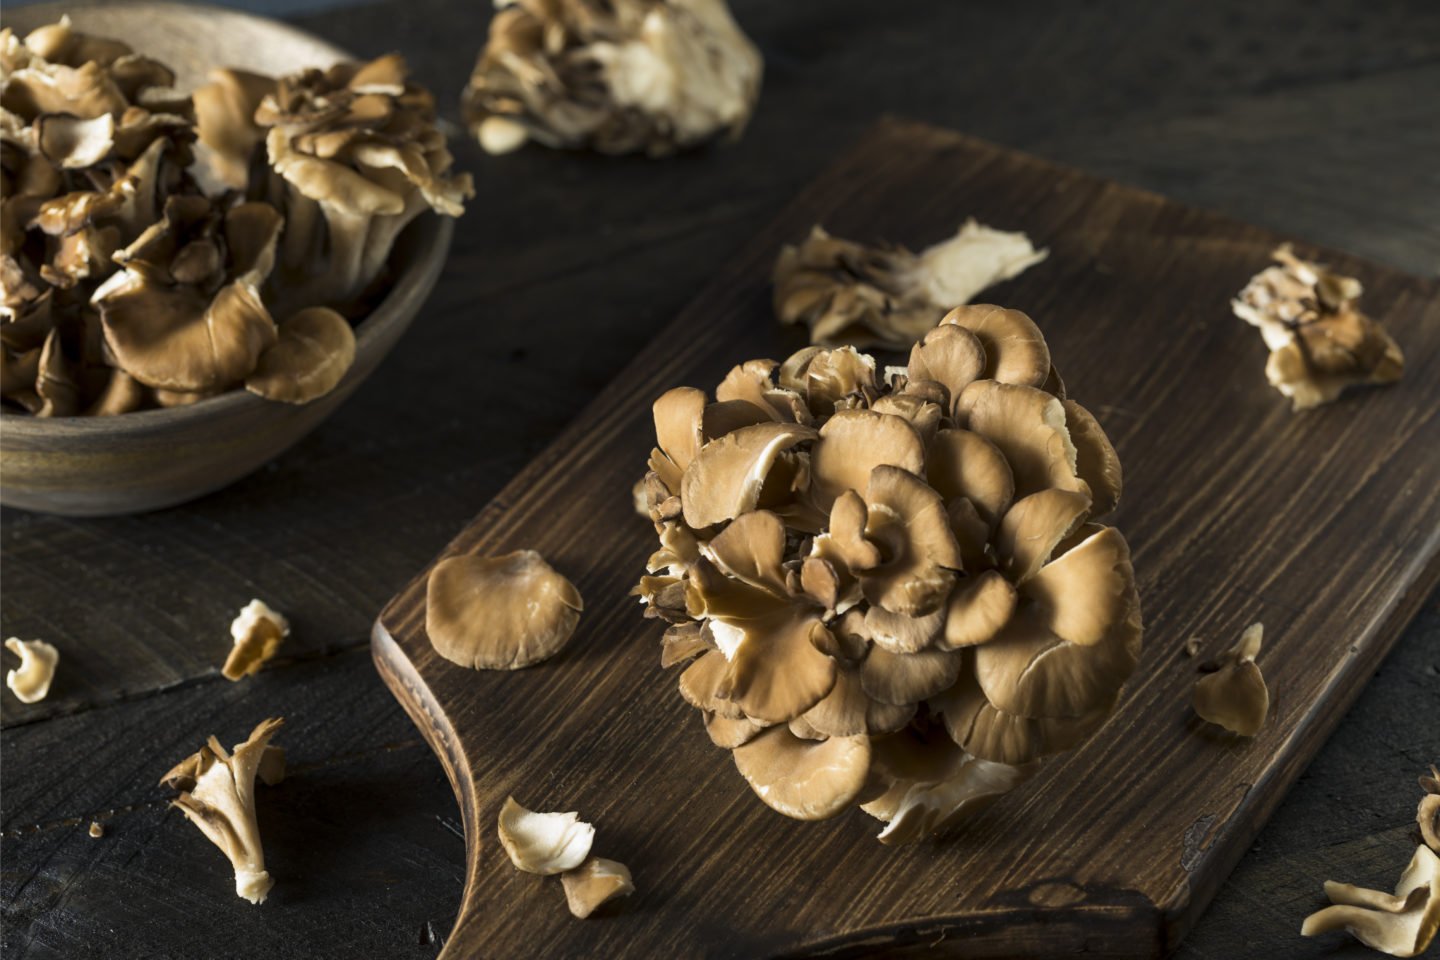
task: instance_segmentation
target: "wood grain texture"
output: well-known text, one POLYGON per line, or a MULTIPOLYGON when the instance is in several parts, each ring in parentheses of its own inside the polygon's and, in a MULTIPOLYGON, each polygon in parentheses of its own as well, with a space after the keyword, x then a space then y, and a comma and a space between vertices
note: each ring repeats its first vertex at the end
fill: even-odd
MULTIPOLYGON (((745 241, 882 111, 899 111, 1426 276, 1440 271, 1440 133, 1431 105, 1440 92, 1440 6, 1426 0, 1216 0, 1207 4, 1030 0, 1024 4, 735 1, 735 14, 767 58, 759 112, 739 143, 659 163, 532 150, 492 159, 457 135, 457 165, 476 174, 478 194, 427 307, 381 368, 322 426, 269 466, 221 492, 162 513, 85 521, 0 510, 0 621, 5 633, 59 642, 66 657, 49 699, 31 706, 0 696, 0 878, 0 951, 7 957, 104 956, 115 959, 196 956, 195 941, 172 923, 175 898, 220 932, 210 956, 286 958, 434 955, 461 898, 464 858, 453 794, 427 749, 396 755, 347 746, 349 726, 373 722, 386 742, 406 740, 408 723, 366 662, 350 667, 378 609, 594 397, 745 241), (259 910, 237 901, 219 858, 158 802, 107 819, 111 845, 57 824, 95 813, 94 795, 164 801, 153 781, 161 746, 215 733, 231 742, 267 711, 289 716, 285 744, 311 764, 344 759, 338 771, 262 810, 262 824, 348 816, 327 791, 353 790, 377 811, 361 829, 328 833, 324 850, 298 843, 270 853, 279 899, 259 910), (296 629, 267 671, 236 687, 220 678, 231 616, 254 595, 289 613, 296 629), (328 895, 285 893, 314 875, 328 895)), ((1339 935, 1302 941, 1298 918, 1323 904, 1323 878, 1387 884, 1406 859, 1414 774, 1440 757, 1440 607, 1412 625, 1180 948, 1186 959, 1373 957, 1339 935)), ((384 0, 293 18, 303 28, 366 57, 400 49, 450 119, 491 13, 489 4, 446 0, 384 0)))
MULTIPOLYGON (((423 573, 382 614, 373 639, 378 668, 442 758, 460 800, 471 866, 448 956, 650 956, 667 949, 707 957, 929 953, 959 956, 1159 956, 1175 946, 1440 577, 1440 489, 1433 443, 1440 434, 1440 384, 1421 376, 1300 417, 1263 381, 1264 344, 1228 312, 1228 301, 1281 239, 1274 234, 949 132, 887 120, 794 200, 552 445, 513 480, 443 554, 537 549, 578 585, 588 604, 577 637, 562 655, 530 671, 473 673, 440 659, 425 638, 423 573), (844 237, 906 236, 918 245, 942 238, 966 215, 1029 233, 1052 257, 986 297, 1025 310, 1042 325, 1069 390, 1105 424, 1126 466, 1126 496, 1114 521, 1130 539, 1146 618, 1146 652, 1114 718, 1100 733, 948 841, 895 850, 874 843, 875 822, 857 811, 825 824, 789 822, 760 805, 675 690, 676 674, 658 667, 658 633, 628 594, 653 544, 650 526, 633 515, 629 490, 652 443, 649 402, 673 384, 713 386, 733 364, 758 355, 781 359, 801 343, 772 322, 767 276, 776 251, 818 222, 844 237), (490 841, 495 813, 507 793, 538 809, 577 809, 598 825, 597 853, 628 863, 640 889, 607 924, 556 924, 552 911, 515 904, 544 893, 490 841), (1268 624, 1262 666, 1275 694, 1267 727, 1252 742, 1216 735, 1187 706, 1196 667, 1181 645, 1198 633, 1213 657, 1255 619, 1268 624)), ((1329 251, 1322 258, 1361 279, 1416 369, 1440 360, 1440 286, 1329 251)))

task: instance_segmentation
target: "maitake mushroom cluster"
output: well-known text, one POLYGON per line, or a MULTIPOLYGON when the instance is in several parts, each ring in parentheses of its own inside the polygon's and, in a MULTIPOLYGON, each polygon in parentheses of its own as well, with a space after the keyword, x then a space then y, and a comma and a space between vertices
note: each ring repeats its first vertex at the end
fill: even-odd
POLYGON ((1349 386, 1393 383, 1402 377, 1405 357, 1397 344, 1379 323, 1360 312, 1357 304, 1363 288, 1357 279, 1333 273, 1322 265, 1298 258, 1288 243, 1271 253, 1277 263, 1255 275, 1232 303, 1233 313, 1258 328, 1271 352, 1265 369, 1270 384, 1292 400, 1293 409, 1300 410, 1332 402, 1349 386))
POLYGON ((174 95, 172 70, 116 41, 85 36, 63 20, 20 38, 0 30, 0 165, 3 169, 3 224, 0 228, 0 393, 7 407, 41 416, 110 415, 151 407, 185 405, 241 386, 268 399, 302 404, 333 390, 354 359, 355 335, 339 311, 353 311, 381 275, 397 232, 423 208, 457 216, 469 179, 444 175, 450 164, 428 95, 405 83, 397 58, 311 71, 277 81, 246 75, 237 92, 226 73, 191 98, 174 95), (196 137, 208 143, 205 164, 196 161, 196 137))
POLYGON ((485 151, 501 154, 518 148, 531 138, 550 147, 586 148, 612 154, 641 152, 657 157, 706 142, 723 133, 733 139, 741 134, 754 108, 761 82, 762 61, 758 51, 736 24, 724 0, 494 0, 497 11, 461 103, 465 118, 485 151))
POLYGON ((667 620, 662 663, 685 664, 680 693, 701 712, 714 744, 732 750, 738 768, 765 804, 796 819, 830 818, 856 803, 887 823, 882 841, 916 841, 1021 782, 1044 756, 1071 748, 1104 723, 1137 661, 1141 639, 1140 609, 1127 543, 1118 530, 1095 521, 1115 509, 1121 489, 1120 463, 1102 428, 1085 408, 1066 398, 1040 330, 1024 313, 992 306, 957 307, 913 347, 907 366, 878 373, 873 359, 848 347, 803 349, 781 364, 759 359, 734 367, 711 398, 696 388, 671 389, 653 405, 658 442, 645 480, 646 502, 661 541, 637 590, 649 615, 667 620))

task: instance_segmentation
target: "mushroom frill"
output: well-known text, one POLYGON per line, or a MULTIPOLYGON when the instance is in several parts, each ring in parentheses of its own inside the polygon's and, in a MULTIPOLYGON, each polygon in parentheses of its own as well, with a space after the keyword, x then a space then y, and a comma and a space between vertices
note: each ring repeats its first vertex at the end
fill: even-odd
POLYGON ((1013 788, 1033 772, 1040 758, 1073 747, 1104 723, 1139 657, 1141 612, 1127 543, 1118 530, 1095 521, 1114 510, 1122 487, 1119 459, 1095 417, 1065 394, 1040 330, 1021 312, 980 305, 957 308, 913 347, 907 366, 877 374, 874 359, 849 347, 804 349, 782 363, 751 361, 734 368, 711 397, 689 386, 670 390, 653 405, 657 437, 643 489, 661 543, 637 589, 648 616, 667 620, 661 663, 681 665, 680 692, 697 709, 714 744, 732 750, 737 767, 765 804, 799 820, 829 818, 856 804, 887 823, 880 839, 894 844, 922 839, 1013 788))

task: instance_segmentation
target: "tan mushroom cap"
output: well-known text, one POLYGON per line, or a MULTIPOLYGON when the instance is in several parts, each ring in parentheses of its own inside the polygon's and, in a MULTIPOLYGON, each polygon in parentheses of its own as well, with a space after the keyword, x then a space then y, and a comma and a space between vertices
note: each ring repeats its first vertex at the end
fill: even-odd
POLYGON ((1045 756, 1071 749, 1105 724, 1113 708, 1114 700, 1107 701, 1091 712, 1078 717, 1023 717, 1000 709, 988 700, 972 673, 966 669, 954 686, 929 700, 930 706, 941 713, 949 736, 968 753, 998 763, 1024 765, 1045 756))
POLYGON ((848 490, 836 498, 831 508, 828 530, 814 540, 813 555, 831 562, 837 569, 852 572, 864 571, 879 565, 882 559, 879 549, 864 536, 868 521, 868 509, 863 498, 856 491, 848 490))
POLYGON ((196 88, 192 94, 199 142, 212 151, 213 160, 224 182, 234 188, 244 188, 250 152, 264 139, 264 132, 254 119, 257 108, 264 99, 275 92, 277 82, 270 77, 234 68, 218 68, 210 72, 207 83, 196 88))
POLYGON ((881 842, 891 845, 915 843, 944 830, 964 817, 977 813, 1025 781, 1033 771, 1019 766, 996 762, 972 756, 964 758, 948 778, 934 782, 897 783, 891 790, 899 793, 886 826, 877 837, 881 842))
POLYGON ((998 448, 979 434, 963 429, 944 429, 936 433, 927 450, 926 461, 928 483, 947 501, 963 496, 972 503, 985 521, 993 527, 1009 507, 1014 495, 1015 482, 1010 466, 998 448))
POLYGON ((707 712, 703 714, 705 729, 713 744, 723 749, 734 749, 750 741, 774 724, 759 722, 747 717, 730 718, 707 712))
MULTIPOLYGON (((652 415, 655 427, 658 447, 682 474, 698 454, 705 442, 701 429, 704 412, 708 401, 704 392, 691 387, 678 387, 667 391, 652 404, 652 415)), ((672 486, 666 481, 674 493, 679 491, 678 484, 672 486)))
POLYGON ((635 889, 630 871, 624 864, 608 859, 591 857, 576 869, 563 873, 561 879, 570 912, 577 918, 584 919, 605 903, 615 898, 630 895, 635 889))
POLYGON ((878 646, 893 653, 902 654, 914 653, 932 645, 944 632, 947 620, 947 608, 942 605, 931 613, 917 616, 896 613, 879 606, 871 606, 865 611, 863 626, 865 636, 878 646))
POLYGON ((939 609, 954 582, 954 571, 964 568, 961 552, 940 495, 911 471, 884 464, 873 467, 866 490, 868 514, 865 537, 880 548, 882 563, 860 575, 864 596, 873 604, 906 616, 919 617, 939 609))
POLYGON ((756 508, 766 479, 781 452, 803 441, 814 439, 818 435, 812 428, 792 423, 771 422, 745 427, 706 443, 684 472, 680 486, 685 522, 698 530, 733 518, 756 508))
POLYGON ((1415 957, 1426 951, 1440 929, 1440 857, 1426 846, 1418 846, 1392 894, 1329 881, 1324 884, 1325 893, 1333 905, 1305 917, 1300 934, 1307 937, 1342 929, 1370 948, 1397 957, 1415 957))
POLYGON ((682 672, 679 681, 679 689, 682 696, 691 706, 725 719, 737 720, 744 719, 745 715, 738 705, 718 696, 717 692, 728 671, 728 660, 719 650, 712 650, 699 656, 682 672))
POLYGON ((866 783, 871 757, 869 737, 833 737, 819 742, 798 738, 785 726, 776 726, 733 751, 737 768, 760 799, 777 812, 798 820, 820 820, 838 815, 853 803, 866 783))
POLYGON ((1040 624, 1065 641, 1083 646, 1091 646, 1103 642, 1114 624, 1124 619, 1127 610, 1135 604, 1135 586, 1128 545, 1116 528, 1102 528, 1044 566, 1019 587, 1040 624))
POLYGON ((811 450, 812 487, 819 507, 826 511, 846 490, 863 491, 868 487, 873 469, 883 465, 893 466, 919 476, 924 474, 924 446, 914 428, 903 418, 861 409, 839 411, 823 425, 811 450))
POLYGON ((909 654, 892 653, 879 646, 874 646, 859 668, 862 688, 867 695, 879 702, 897 705, 912 704, 925 700, 953 686, 962 668, 964 661, 962 652, 931 649, 909 654))
POLYGON ((1219 669, 1200 678, 1196 683, 1193 695, 1194 708, 1202 718, 1243 736, 1254 736, 1262 727, 1268 713, 1269 695, 1261 670, 1255 662, 1263 640, 1263 624, 1256 623, 1247 628, 1238 642, 1222 657, 1219 669))
POLYGON ((1089 497, 1079 493, 1051 488, 1040 491, 1016 501, 1001 519, 995 541, 997 560, 1012 580, 1021 584, 1033 576, 1049 561, 1053 551, 1085 521, 1090 504, 1089 497))
POLYGON ((1089 410, 1073 400, 1061 400, 1065 411, 1068 432, 1076 451, 1076 473, 1088 486, 1093 502, 1090 513, 1091 518, 1103 517, 1113 511, 1118 504, 1123 486, 1123 476, 1120 460, 1104 430, 1089 410))
POLYGON ((972 333, 983 347, 986 363, 982 376, 986 379, 1038 388, 1046 382, 1051 370, 1050 356, 1043 334, 1027 315, 1020 311, 986 304, 974 304, 956 307, 941 320, 942 325, 956 325, 972 333))
POLYGON ((807 711, 827 695, 835 684, 836 662, 817 648, 824 642, 815 635, 826 633, 825 627, 814 613, 800 609, 788 609, 757 620, 737 623, 744 635, 730 660, 729 667, 716 692, 718 698, 732 700, 748 717, 773 723, 784 723, 807 711))
POLYGON ((81 169, 94 166, 104 160, 114 146, 116 124, 114 116, 107 113, 86 120, 67 114, 43 114, 35 120, 35 143, 41 154, 49 161, 62 169, 81 169))
POLYGON ((510 795, 502 806, 497 819, 497 833, 502 846, 516 869, 540 875, 554 875, 579 868, 589 855, 595 832, 591 824, 580 821, 578 813, 543 813, 526 809, 510 795))
POLYGON ((326 307, 312 307, 300 311, 279 324, 277 341, 261 354, 254 371, 245 379, 245 388, 250 392, 271 400, 295 404, 305 404, 330 393, 340 382, 353 363, 356 350, 354 333, 348 321, 336 311, 326 307))
POLYGON ((436 651, 453 663, 477 669, 518 669, 543 661, 558 652, 572 636, 584 606, 578 590, 535 551, 523 550, 497 557, 458 556, 439 561, 432 570, 427 584, 426 631, 436 651))
POLYGON ((952 649, 980 645, 993 639, 1011 618, 1016 608, 1017 595, 1014 587, 998 571, 988 570, 967 582, 963 582, 951 593, 944 620, 944 630, 938 641, 943 648, 952 649))
POLYGON ((1062 402, 1052 395, 1032 387, 1012 385, 991 380, 980 380, 966 388, 956 402, 955 418, 989 440, 1001 451, 1011 468, 1015 486, 1014 495, 1019 498, 1051 487, 1089 494, 1087 486, 1076 474, 1076 450, 1069 436, 1062 402))
POLYGON ((912 347, 907 368, 908 375, 912 380, 937 382, 943 385, 952 401, 971 383, 983 375, 987 365, 986 351, 979 338, 970 330, 952 323, 943 323, 930 331, 912 347))
POLYGON ((905 727, 915 715, 918 704, 889 704, 874 699, 865 692, 858 670, 850 667, 838 670, 834 686, 828 695, 800 717, 819 737, 844 737, 892 733, 905 727))

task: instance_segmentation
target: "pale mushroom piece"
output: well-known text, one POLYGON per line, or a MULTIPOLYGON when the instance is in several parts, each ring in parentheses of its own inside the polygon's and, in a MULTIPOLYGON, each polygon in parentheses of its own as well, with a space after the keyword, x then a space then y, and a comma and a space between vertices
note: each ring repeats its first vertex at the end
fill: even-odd
POLYGON ((21 662, 18 668, 7 670, 6 684, 20 701, 28 704, 43 700, 48 694, 59 659, 59 652, 53 645, 41 640, 25 641, 12 637, 5 640, 4 646, 20 658, 21 662))
POLYGON ((326 307, 312 307, 300 311, 279 324, 276 342, 259 355, 254 369, 243 382, 248 391, 270 400, 294 404, 306 404, 331 392, 341 381, 354 362, 356 342, 350 323, 337 312, 326 307))
POLYGON ((264 721, 255 728, 246 742, 235 746, 232 753, 227 753, 213 735, 202 750, 187 761, 194 783, 172 802, 230 859, 234 870, 237 895, 256 904, 264 902, 274 882, 266 870, 255 810, 254 781, 270 739, 284 722, 279 717, 264 721))
POLYGON ((434 566, 427 582, 426 631, 435 650, 451 662, 476 669, 518 669, 539 663, 559 652, 572 636, 584 606, 577 588, 533 550, 522 550, 498 557, 460 556, 444 559, 434 566))
POLYGON ((1255 663, 1263 638, 1263 624, 1257 623, 1246 628, 1238 642, 1218 660, 1218 669, 1196 680, 1193 695, 1194 709, 1201 718, 1242 736, 1253 737, 1262 727, 1268 713, 1269 693, 1259 666, 1255 663))
POLYGON ((532 811, 522 806, 512 796, 507 798, 498 815, 497 829, 500 842, 515 868, 527 872, 542 875, 554 875, 579 868, 589 855, 595 832, 591 824, 580 821, 578 813, 545 813, 532 811))
POLYGON ((949 779, 931 783, 914 783, 906 786, 878 839, 883 843, 893 845, 915 843, 944 830, 966 816, 975 814, 1017 787, 1034 773, 1033 767, 1016 766, 968 756, 949 779))
POLYGON ((528 139, 556 148, 589 149, 611 154, 641 152, 657 158, 722 137, 733 140, 743 132, 758 97, 762 72, 761 54, 735 21, 723 0, 559 0, 507 0, 498 3, 487 40, 461 98, 462 113, 483 148, 492 153, 509 152, 528 139))
POLYGON ((942 715, 946 730, 955 743, 974 756, 998 763, 1022 765, 1075 747, 1105 724, 1113 709, 1116 698, 1103 699, 1096 709, 1077 717, 1025 717, 1000 709, 990 702, 970 671, 962 670, 959 681, 948 690, 931 697, 927 704, 942 715))
POLYGON ((273 656, 290 631, 289 620, 259 599, 253 599, 233 619, 230 630, 234 644, 222 669, 222 674, 226 679, 234 681, 255 673, 273 656))
POLYGON ((814 439, 817 434, 813 429, 799 424, 772 422, 742 428, 705 444, 683 473, 681 492, 685 522, 693 528, 698 529, 731 519, 756 507, 766 479, 781 452, 801 442, 814 439))
POLYGON ((967 302, 987 287, 1014 276, 1045 258, 1046 251, 1036 251, 1024 234, 993 230, 970 219, 950 238, 915 254, 902 247, 871 246, 835 238, 817 225, 800 245, 782 247, 773 274, 775 311, 782 324, 805 324, 809 329, 812 343, 886 347, 904 350, 936 326, 946 310, 967 302))
POLYGON ((838 815, 853 803, 866 783, 870 760, 870 742, 868 737, 834 737, 819 742, 797 738, 786 726, 775 726, 732 752, 738 770, 761 800, 777 812, 798 820, 820 820, 838 815))
POLYGON ((1432 764, 1429 776, 1420 776, 1419 781, 1421 788, 1425 793, 1418 805, 1416 819, 1423 842, 1433 850, 1440 854, 1440 770, 1432 764))
POLYGON ((570 912, 576 917, 582 919, 589 917, 594 911, 610 900, 632 894, 635 889, 630 871, 625 865, 612 860, 592 857, 588 859, 579 867, 561 874, 561 879, 570 912))
POLYGON ((1415 957, 1425 952, 1440 929, 1440 856, 1424 845, 1418 847, 1391 894, 1327 880, 1323 888, 1332 905, 1305 917, 1300 935, 1308 937, 1343 929, 1366 946, 1394 957, 1415 957))
POLYGON ((941 321, 941 325, 955 325, 971 333, 983 347, 986 363, 981 377, 1007 384, 1041 388, 1049 379, 1052 368, 1049 351, 1042 332, 1024 312, 986 304, 956 306, 941 321))
POLYGON ((96 821, 92 821, 89 826, 88 831, 89 836, 96 839, 103 838, 105 834, 105 829, 103 825, 96 821))
POLYGON ((1277 264, 1258 272, 1231 303, 1234 314, 1259 329, 1270 352, 1266 367, 1268 382, 1291 400, 1296 411, 1335 401, 1348 386, 1388 384, 1400 380, 1404 370, 1404 353, 1382 325, 1359 311, 1358 301, 1363 289, 1358 280, 1329 271, 1321 264, 1299 258, 1287 242, 1271 253, 1277 264))

